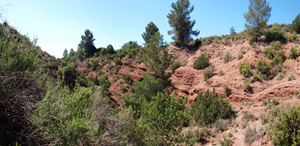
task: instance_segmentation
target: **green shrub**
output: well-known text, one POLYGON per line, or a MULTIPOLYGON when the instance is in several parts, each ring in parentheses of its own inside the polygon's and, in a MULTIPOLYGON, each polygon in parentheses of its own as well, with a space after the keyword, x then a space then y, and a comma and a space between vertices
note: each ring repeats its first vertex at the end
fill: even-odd
POLYGON ((229 118, 234 115, 233 114, 232 108, 229 102, 229 101, 223 99, 218 97, 218 95, 213 91, 214 92, 207 91, 204 95, 199 94, 194 102, 191 106, 191 111, 190 113, 194 120, 201 125, 206 125, 211 124, 215 122, 220 119, 225 119, 229 118))
POLYGON ((197 70, 201 69, 201 70, 209 66, 209 60, 204 54, 200 54, 202 55, 198 57, 194 63, 194 66, 193 64, 194 69, 198 69, 197 70))
POLYGON ((223 57, 224 63, 228 63, 232 58, 231 54, 228 52, 227 52, 224 57, 224 59, 223 57))
POLYGON ((243 115, 242 120, 246 122, 248 122, 256 119, 255 115, 250 113, 246 111, 246 112, 243 113, 243 115))
POLYGON ((115 66, 120 65, 122 65, 121 59, 119 58, 115 58, 114 62, 115 64, 115 66))
POLYGON ((215 67, 214 66, 210 66, 210 67, 203 71, 204 80, 207 82, 209 79, 210 78, 213 76, 214 69, 215 67))
POLYGON ((254 73, 253 76, 252 76, 255 81, 260 81, 260 75, 259 75, 256 73, 254 73))
POLYGON ((299 34, 300 32, 300 12, 293 21, 292 24, 292 30, 299 34))
POLYGON ((178 61, 174 61, 170 66, 170 68, 172 72, 173 74, 177 68, 181 67, 181 63, 178 61))
POLYGON ((287 35, 287 40, 290 42, 297 42, 298 40, 298 36, 295 34, 291 34, 293 35, 287 35))
POLYGON ((295 74, 289 74, 288 79, 289 81, 294 80, 296 79, 295 74))
POLYGON ((290 51, 289 56, 293 59, 299 58, 297 57, 300 56, 300 54, 299 49, 297 49, 293 47, 290 49, 290 51))
POLYGON ((231 89, 227 86, 229 85, 224 85, 226 86, 223 86, 224 91, 226 95, 226 96, 230 96, 231 94, 231 89))
POLYGON ((69 65, 62 68, 57 71, 57 74, 59 78, 62 82, 64 84, 68 85, 70 89, 72 89, 74 88, 76 83, 79 83, 81 87, 82 86, 87 86, 87 82, 88 83, 84 75, 79 72, 75 66, 76 65, 69 65))
POLYGON ((274 41, 278 41, 285 42, 286 40, 285 35, 284 37, 285 33, 280 27, 278 24, 274 24, 272 27, 272 28, 266 30, 265 34, 266 38, 266 41, 270 41, 268 42, 274 41))
POLYGON ((272 66, 264 60, 259 60, 256 65, 257 66, 255 66, 257 70, 261 72, 264 76, 264 78, 272 78, 272 66))
POLYGON ((127 74, 122 74, 122 77, 127 84, 131 84, 132 83, 131 76, 127 74))
POLYGON ((245 77, 251 77, 252 75, 252 68, 248 63, 244 63, 240 65, 239 68, 241 74, 245 77))
POLYGON ((251 93, 252 92, 252 88, 251 85, 248 80, 244 80, 243 85, 243 90, 246 92, 251 93))
POLYGON ((269 137, 272 141, 274 145, 294 145, 292 146, 300 145, 300 129, 299 131, 300 123, 300 106, 298 105, 292 105, 286 104, 275 108, 275 110, 270 113, 267 132, 269 137))
POLYGON ((223 140, 220 140, 220 145, 223 146, 232 146, 233 145, 233 141, 229 138, 227 138, 224 136, 223 135, 223 140))

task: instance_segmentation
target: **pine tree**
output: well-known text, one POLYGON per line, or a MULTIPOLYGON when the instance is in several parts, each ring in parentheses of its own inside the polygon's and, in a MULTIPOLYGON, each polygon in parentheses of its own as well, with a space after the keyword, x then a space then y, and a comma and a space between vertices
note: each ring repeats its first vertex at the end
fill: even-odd
POLYGON ((143 33, 142 36, 145 42, 145 46, 146 45, 150 42, 151 37, 155 35, 155 33, 159 31, 158 27, 152 22, 150 22, 145 29, 147 31, 143 33))
POLYGON ((190 3, 189 0, 179 0, 175 3, 172 3, 171 7, 174 9, 167 15, 167 16, 169 20, 168 21, 170 25, 173 29, 167 33, 169 33, 169 35, 175 35, 171 38, 174 40, 175 40, 176 45, 180 47, 185 46, 188 42, 192 40, 191 34, 192 35, 196 36, 199 35, 200 31, 196 30, 195 31, 193 30, 192 29, 195 24, 195 20, 190 21, 190 13, 194 10, 194 6, 190 7, 190 3))
POLYGON ((236 34, 235 28, 232 26, 230 29, 230 35, 236 34))
POLYGON ((293 21, 292 24, 292 28, 296 33, 300 33, 300 12, 293 21))
POLYGON ((249 0, 250 4, 248 10, 248 11, 244 16, 246 20, 246 22, 245 26, 251 41, 258 41, 258 39, 262 34, 262 29, 266 27, 268 21, 271 15, 272 6, 271 8, 269 5, 269 1, 267 4, 266 0, 249 0))
POLYGON ((63 58, 66 58, 68 55, 69 54, 67 49, 65 49, 63 53, 63 58))
POLYGON ((78 46, 78 53, 79 51, 79 50, 83 50, 85 54, 83 54, 87 57, 89 57, 93 56, 93 55, 96 51, 96 47, 94 46, 94 42, 95 40, 91 31, 87 29, 86 31, 85 29, 84 35, 81 36, 82 39, 79 45, 78 46))
POLYGON ((156 77, 163 77, 165 72, 164 71, 168 68, 171 63, 171 57, 163 47, 164 46, 163 37, 158 31, 150 40, 150 43, 146 46, 145 51, 145 64, 146 66, 149 70, 150 71, 154 72, 156 77))

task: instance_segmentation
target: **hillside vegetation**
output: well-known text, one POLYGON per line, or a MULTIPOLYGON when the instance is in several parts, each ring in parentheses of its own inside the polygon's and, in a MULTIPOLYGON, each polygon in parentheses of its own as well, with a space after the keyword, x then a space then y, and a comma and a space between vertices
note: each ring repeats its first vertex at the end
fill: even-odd
POLYGON ((126 42, 118 51, 111 44, 104 48, 97 48, 94 44, 95 40, 92 31, 87 29, 81 37, 77 50, 64 51, 63 58, 56 58, 43 51, 36 44, 37 39, 33 39, 21 34, 6 22, 0 24, 0 145, 154 145, 300 145, 300 139, 300 106, 299 58, 300 54, 299 14, 291 24, 275 24, 267 25, 272 9, 265 0, 250 0, 249 11, 244 15, 246 20, 246 29, 242 32, 236 34, 234 27, 230 28, 230 35, 214 36, 203 38, 192 39, 192 35, 197 36, 200 31, 192 29, 195 23, 189 16, 194 8, 189 1, 179 0, 172 4, 172 9, 168 17, 174 41, 174 44, 166 44, 157 26, 152 21, 147 25, 142 36, 145 41, 143 46, 133 41, 126 42), (252 24, 255 18, 262 18, 256 23, 252 24), (253 12, 254 8, 264 8, 258 11, 253 12))

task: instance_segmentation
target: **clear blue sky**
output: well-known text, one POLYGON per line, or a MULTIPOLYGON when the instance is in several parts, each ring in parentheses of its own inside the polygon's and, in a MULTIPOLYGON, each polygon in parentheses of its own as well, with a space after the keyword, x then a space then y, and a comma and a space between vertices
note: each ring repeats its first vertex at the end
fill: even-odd
MULTIPOLYGON (((123 44, 129 41, 136 41, 140 44, 144 43, 141 35, 145 30, 146 25, 152 21, 158 26, 166 41, 171 42, 171 37, 166 32, 171 29, 169 26, 167 16, 171 9, 171 4, 176 0, 1 0, 0 5, 4 6, 6 10, 3 16, 10 24, 23 34, 28 34, 31 38, 38 36, 38 44, 44 50, 57 57, 62 57, 62 53, 65 48, 77 50, 77 46, 81 39, 85 29, 91 29, 96 40, 95 47, 105 47, 109 44, 113 45, 115 49, 119 49, 123 44)), ((244 30, 245 19, 242 15, 248 11, 249 0, 190 0, 191 4, 195 6, 195 10, 191 13, 191 18, 197 20, 194 29, 201 30, 199 37, 204 37, 216 35, 228 34, 231 26, 235 28, 237 32, 244 30)), ((276 23, 291 23, 300 12, 300 0, 268 0, 272 8, 271 17, 268 24, 276 23)))

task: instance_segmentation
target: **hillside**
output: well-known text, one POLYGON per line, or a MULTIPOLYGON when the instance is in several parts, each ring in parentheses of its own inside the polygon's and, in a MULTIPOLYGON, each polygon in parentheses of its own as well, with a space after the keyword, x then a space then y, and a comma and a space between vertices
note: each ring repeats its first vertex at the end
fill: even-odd
POLYGON ((85 30, 78 45, 77 49, 64 50, 62 59, 50 55, 37 45, 37 38, 30 38, 26 35, 21 34, 6 22, 0 23, 0 145, 76 145, 131 146, 202 145, 210 146, 217 145, 225 146, 260 145, 268 146, 275 145, 300 145, 300 33, 300 13, 291 24, 267 24, 272 8, 265 0, 250 0, 249 10, 244 16, 246 20, 245 30, 238 33, 231 26, 229 35, 213 36, 198 39, 199 30, 193 30, 196 21, 190 19, 190 13, 194 10, 189 1, 178 0, 172 4, 172 8, 167 17, 172 28, 169 32, 175 42, 167 43, 157 26, 151 21, 145 28, 145 32, 141 35, 145 42, 142 46, 134 41, 129 41, 116 51, 112 45, 97 48, 94 43, 95 39, 93 33, 89 29, 85 30))

